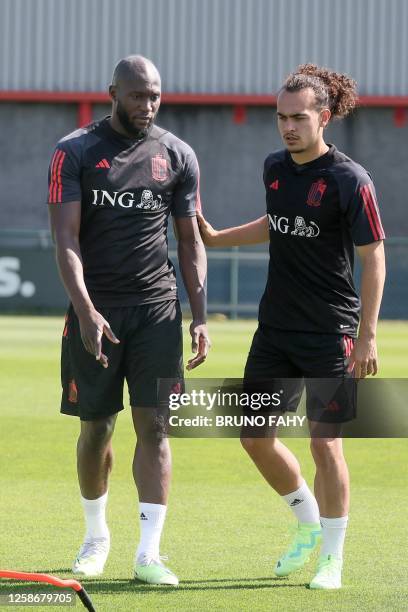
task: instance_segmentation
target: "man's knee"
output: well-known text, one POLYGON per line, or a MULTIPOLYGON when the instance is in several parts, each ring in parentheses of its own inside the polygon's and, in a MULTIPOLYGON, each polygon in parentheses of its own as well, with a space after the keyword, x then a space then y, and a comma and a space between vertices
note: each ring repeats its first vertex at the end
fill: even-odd
POLYGON ((310 447, 316 465, 323 467, 327 467, 343 460, 342 442, 341 438, 325 438, 315 437, 311 439, 310 447))
POLYGON ((143 422, 143 425, 139 422, 136 429, 137 443, 137 453, 152 462, 161 464, 163 466, 170 466, 171 462, 171 451, 165 422, 162 419, 150 418, 143 422))
POLYGON ((275 437, 270 437, 266 438, 260 437, 256 438, 252 437, 248 437, 244 435, 241 435, 240 440, 242 446, 247 453, 252 457, 256 456, 263 453, 267 448, 269 452, 274 450, 276 439, 275 437))
POLYGON ((166 412, 155 408, 133 408, 132 413, 135 431, 137 436, 138 443, 156 446, 163 449, 167 448, 168 444, 168 440, 167 436, 168 430, 168 416, 166 412))
POLYGON ((104 419, 100 419, 95 421, 81 421, 81 428, 80 439, 81 443, 96 450, 103 449, 110 441, 112 437, 115 425, 115 416, 104 419))

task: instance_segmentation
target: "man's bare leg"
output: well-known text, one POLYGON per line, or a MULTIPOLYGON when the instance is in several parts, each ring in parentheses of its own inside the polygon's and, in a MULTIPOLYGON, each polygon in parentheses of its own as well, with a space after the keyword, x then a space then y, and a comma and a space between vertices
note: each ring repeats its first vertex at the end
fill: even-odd
POLYGON ((330 424, 310 422, 309 426, 311 431, 311 451, 316 465, 315 486, 315 493, 319 506, 323 541, 320 559, 316 574, 310 584, 311 588, 340 588, 343 550, 348 518, 350 492, 349 491, 349 475, 347 465, 343 453, 341 433, 341 424, 330 424))
POLYGON ((343 452, 342 438, 336 434, 340 434, 340 425, 319 424, 310 422, 311 436, 311 452, 316 465, 315 486, 315 495, 319 505, 321 516, 331 518, 346 516, 349 510, 349 476, 348 469, 343 452), (327 430, 327 436, 323 436, 327 430))
POLYGON ((274 436, 262 438, 251 438, 241 437, 241 444, 251 458, 262 475, 271 487, 281 496, 286 495, 294 491, 300 487, 303 481, 301 474, 300 466, 294 454, 282 443, 278 439, 275 432, 274 436))
POLYGON ((137 439, 133 462, 133 475, 139 497, 139 502, 146 503, 166 505, 168 500, 171 478, 171 451, 169 441, 165 433, 164 423, 157 416, 157 411, 153 408, 132 408, 132 415, 137 439))
POLYGON ((315 498, 302 477, 299 463, 291 451, 276 438, 276 431, 272 437, 262 438, 249 438, 241 437, 241 443, 257 467, 268 483, 284 500, 292 510, 298 521, 298 527, 295 537, 286 553, 278 561, 274 569, 276 576, 286 576, 300 569, 308 561, 310 553, 320 542, 319 509, 315 498))
POLYGON ((81 421, 81 429, 77 445, 77 469, 86 524, 86 532, 83 544, 73 565, 73 572, 90 577, 100 575, 103 571, 110 547, 110 537, 106 519, 106 508, 108 492, 108 481, 113 462, 113 454, 111 442, 116 419, 116 414, 110 417, 93 421, 81 421))
POLYGON ((137 438, 133 462, 133 474, 139 497, 140 538, 135 558, 135 578, 143 582, 178 586, 178 578, 160 562, 160 540, 165 521, 171 478, 171 451, 169 441, 166 434, 166 425, 165 418, 159 415, 159 411, 153 408, 132 408, 133 421, 137 438))
POLYGON ((111 441, 116 420, 116 414, 105 419, 101 419, 93 421, 81 421, 81 430, 77 444, 77 464, 78 478, 82 496, 87 499, 94 499, 98 498, 107 492, 109 475, 112 469, 113 463, 113 453, 111 441))

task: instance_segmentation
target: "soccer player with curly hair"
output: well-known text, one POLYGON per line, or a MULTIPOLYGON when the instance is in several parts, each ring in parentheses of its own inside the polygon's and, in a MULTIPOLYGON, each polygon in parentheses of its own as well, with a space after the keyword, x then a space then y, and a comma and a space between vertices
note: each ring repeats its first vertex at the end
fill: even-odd
POLYGON ((291 379, 298 384, 284 409, 296 410, 305 383, 307 394, 307 413, 311 437, 311 450, 316 468, 313 494, 302 476, 298 461, 273 431, 269 436, 255 437, 242 432, 242 445, 268 483, 290 507, 298 522, 296 534, 286 553, 276 562, 275 571, 276 576, 286 576, 300 569, 309 559, 311 552, 322 543, 317 569, 309 587, 316 589, 333 589, 341 587, 344 542, 349 513, 349 474, 342 447, 341 428, 343 423, 354 418, 356 397, 354 379, 377 374, 376 329, 385 276, 383 230, 373 183, 366 169, 324 140, 324 131, 331 120, 343 118, 353 110, 357 98, 355 82, 347 76, 312 64, 305 64, 289 75, 277 96, 277 123, 285 148, 269 155, 265 160, 263 176, 266 193, 267 214, 247 224, 217 231, 201 216, 198 221, 206 246, 219 247, 255 244, 269 241, 270 257, 267 284, 259 307, 259 322, 246 363, 244 380, 291 379), (362 263, 361 304, 353 282, 354 246, 362 263), (335 383, 336 392, 325 404, 323 387, 325 379, 335 383))

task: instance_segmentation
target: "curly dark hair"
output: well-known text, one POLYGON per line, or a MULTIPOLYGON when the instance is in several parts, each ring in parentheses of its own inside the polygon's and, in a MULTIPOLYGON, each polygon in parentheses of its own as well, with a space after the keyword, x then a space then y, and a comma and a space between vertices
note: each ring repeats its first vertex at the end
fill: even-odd
POLYGON ((311 63, 307 63, 299 66, 296 70, 287 77, 281 89, 291 92, 299 91, 306 88, 310 88, 314 91, 316 99, 316 104, 318 108, 329 108, 334 118, 342 118, 349 114, 355 107, 357 99, 356 82, 348 76, 311 63))

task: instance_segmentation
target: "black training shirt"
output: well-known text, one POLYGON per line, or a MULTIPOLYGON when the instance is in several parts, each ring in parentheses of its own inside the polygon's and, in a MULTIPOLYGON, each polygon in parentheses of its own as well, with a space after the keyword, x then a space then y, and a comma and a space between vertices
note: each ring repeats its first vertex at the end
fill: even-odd
POLYGON ((113 130, 107 118, 79 129, 59 141, 50 164, 48 201, 50 205, 60 206, 73 201, 81 201, 80 245, 86 286, 95 306, 128 306, 156 302, 175 298, 177 293, 174 267, 168 258, 167 227, 169 213, 176 217, 191 217, 196 215, 196 208, 200 206, 199 193, 199 170, 195 154, 188 145, 169 132, 153 125, 147 136, 139 140, 129 140, 113 130))
POLYGON ((264 165, 264 179, 270 236, 270 258, 267 285, 260 304, 259 315, 260 322, 277 328, 288 330, 346 334, 355 337, 359 319, 359 300, 353 281, 354 246, 366 245, 384 238, 374 187, 369 175, 364 168, 330 145, 328 152, 317 159, 305 164, 297 165, 287 150, 278 151, 268 156, 264 165))

